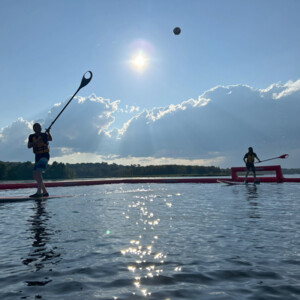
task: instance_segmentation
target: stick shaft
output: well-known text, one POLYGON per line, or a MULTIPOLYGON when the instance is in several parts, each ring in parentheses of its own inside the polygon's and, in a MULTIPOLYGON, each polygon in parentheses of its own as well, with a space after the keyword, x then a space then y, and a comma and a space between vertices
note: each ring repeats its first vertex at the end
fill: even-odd
POLYGON ((80 86, 71 98, 60 112, 52 122, 48 128, 47 130, 49 131, 50 130, 52 126, 63 112, 66 108, 76 95, 80 89, 80 86))
POLYGON ((50 130, 52 126, 56 121, 69 104, 79 91, 82 88, 88 84, 91 80, 93 75, 91 71, 88 71, 83 75, 81 83, 78 89, 77 90, 71 98, 67 103, 56 117, 52 122, 48 128, 47 131, 51 131, 50 130), (85 78, 86 73, 89 73, 90 75, 90 77, 89 78, 85 78))
POLYGON ((272 158, 260 161, 261 162, 263 162, 271 160, 278 159, 280 157, 274 157, 276 158, 272 158))
POLYGON ((287 155, 289 154, 283 154, 283 155, 276 157, 264 160, 263 160, 259 162, 263 162, 276 159, 284 159, 289 156, 287 155))

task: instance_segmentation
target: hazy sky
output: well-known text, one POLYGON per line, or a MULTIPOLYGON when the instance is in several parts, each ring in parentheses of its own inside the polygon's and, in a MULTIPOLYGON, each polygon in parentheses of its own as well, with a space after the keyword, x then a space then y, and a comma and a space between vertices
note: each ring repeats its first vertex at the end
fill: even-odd
POLYGON ((34 121, 41 121, 47 128, 61 107, 54 105, 66 101, 76 90, 84 73, 89 69, 95 74, 90 84, 79 92, 79 98, 74 101, 53 127, 52 158, 64 161, 101 161, 106 160, 127 163, 176 163, 211 164, 225 166, 242 164, 241 158, 249 146, 253 146, 262 159, 287 153, 291 154, 289 160, 276 162, 291 167, 300 167, 299 121, 300 59, 299 18, 300 0, 255 0, 249 1, 235 0, 186 0, 182 1, 170 0, 119 0, 53 0, 49 1, 13 0, 0 0, 0 101, 1 107, 0 130, 0 160, 33 160, 33 155, 26 148, 26 140, 34 121), (175 26, 180 26, 183 31, 176 37, 172 31, 175 26))

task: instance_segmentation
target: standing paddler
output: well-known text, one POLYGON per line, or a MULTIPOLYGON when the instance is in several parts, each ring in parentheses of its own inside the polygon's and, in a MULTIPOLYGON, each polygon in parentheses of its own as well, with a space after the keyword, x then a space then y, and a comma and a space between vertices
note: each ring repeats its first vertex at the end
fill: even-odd
POLYGON ((256 172, 254 164, 255 160, 255 157, 260 163, 260 160, 255 152, 253 152, 253 148, 251 147, 249 147, 248 150, 249 151, 245 154, 243 159, 246 165, 247 170, 244 183, 248 183, 247 177, 248 177, 250 171, 254 172, 253 173, 254 178, 254 182, 256 182, 256 172))
POLYGON ((38 123, 33 124, 33 129, 35 133, 30 135, 28 139, 28 148, 32 148, 35 155, 34 175, 34 179, 38 182, 37 193, 29 196, 35 198, 44 197, 48 197, 49 195, 44 184, 42 174, 45 170, 47 166, 48 162, 50 158, 49 149, 49 141, 52 141, 52 137, 48 129, 45 133, 42 133, 42 126, 38 123))

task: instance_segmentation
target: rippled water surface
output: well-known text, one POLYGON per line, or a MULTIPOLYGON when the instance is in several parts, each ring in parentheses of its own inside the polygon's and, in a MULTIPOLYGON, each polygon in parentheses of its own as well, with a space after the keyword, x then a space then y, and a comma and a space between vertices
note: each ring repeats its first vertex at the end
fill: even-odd
MULTIPOLYGON (((258 186, 227 186, 219 184, 123 184, 83 187, 49 188, 50 194, 75 195, 68 198, 0 204, 0 299, 300 299, 300 184, 279 184, 262 184, 258 186)), ((1 191, 0 195, 30 194, 34 190, 17 190, 13 191, 1 191)))

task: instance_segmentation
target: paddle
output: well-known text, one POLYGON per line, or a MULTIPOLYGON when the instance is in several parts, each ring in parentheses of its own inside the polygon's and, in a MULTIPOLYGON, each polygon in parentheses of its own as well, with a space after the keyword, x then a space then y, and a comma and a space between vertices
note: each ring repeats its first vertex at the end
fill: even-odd
POLYGON ((276 157, 264 160, 257 162, 259 163, 271 160, 278 159, 284 159, 288 157, 290 155, 286 154, 283 154, 283 155, 276 157))
POLYGON ((81 83, 78 89, 77 90, 71 98, 60 112, 57 116, 52 122, 46 131, 47 132, 49 132, 52 126, 56 121, 69 104, 79 91, 82 88, 88 84, 91 80, 93 75, 91 71, 88 71, 83 75, 81 83), (88 72, 90 76, 91 77, 87 78, 85 76, 88 72))

